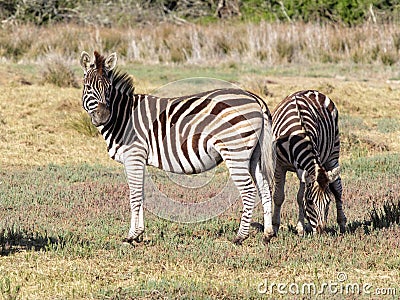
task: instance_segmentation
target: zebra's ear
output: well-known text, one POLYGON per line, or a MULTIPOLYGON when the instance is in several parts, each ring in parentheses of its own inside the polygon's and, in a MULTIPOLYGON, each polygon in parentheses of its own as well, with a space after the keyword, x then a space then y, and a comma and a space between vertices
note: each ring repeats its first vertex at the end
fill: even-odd
POLYGON ((340 167, 337 167, 327 172, 328 177, 329 179, 329 183, 331 183, 338 179, 340 175, 340 167))
POLYGON ((117 61, 117 55, 114 51, 114 53, 110 54, 106 59, 104 64, 106 69, 109 71, 110 71, 115 68, 117 61))
POLYGON ((84 51, 81 53, 80 62, 81 66, 85 74, 86 74, 88 69, 89 69, 90 65, 90 57, 88 53, 84 51))

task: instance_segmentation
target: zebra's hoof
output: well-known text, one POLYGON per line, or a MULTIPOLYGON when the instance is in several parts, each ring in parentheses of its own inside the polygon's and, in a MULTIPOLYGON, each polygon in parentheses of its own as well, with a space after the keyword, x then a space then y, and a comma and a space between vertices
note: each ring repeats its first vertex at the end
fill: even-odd
POLYGON ((134 238, 132 237, 125 238, 121 241, 125 244, 131 244, 131 246, 134 242, 139 243, 143 242, 143 235, 140 235, 134 238))
POLYGON ((132 244, 134 240, 133 238, 124 238, 122 241, 123 244, 127 244, 132 245, 132 244))
POLYGON ((264 245, 268 245, 273 237, 274 237, 274 234, 270 235, 272 234, 264 234, 263 241, 264 245))
POLYGON ((339 215, 337 218, 337 222, 339 226, 340 233, 343 234, 346 232, 346 227, 347 219, 345 215, 339 215))
POLYGON ((264 233, 263 242, 266 246, 269 243, 272 238, 277 236, 277 234, 279 227, 274 225, 274 226, 269 225, 271 226, 265 226, 264 233))
POLYGON ((242 244, 245 239, 241 237, 236 237, 232 242, 234 243, 232 244, 238 245, 242 245, 242 244))
POLYGON ((297 230, 297 234, 299 237, 303 237, 305 235, 305 231, 303 226, 297 226, 296 229, 297 230))
POLYGON ((133 239, 133 241, 134 241, 138 243, 142 243, 144 239, 143 236, 143 234, 140 235, 133 239))

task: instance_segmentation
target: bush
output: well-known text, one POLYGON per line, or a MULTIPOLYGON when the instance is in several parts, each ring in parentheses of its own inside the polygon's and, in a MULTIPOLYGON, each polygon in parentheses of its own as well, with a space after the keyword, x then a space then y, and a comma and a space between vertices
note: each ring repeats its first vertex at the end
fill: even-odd
POLYGON ((373 228, 376 229, 387 228, 394 224, 400 224, 400 199, 396 202, 393 198, 389 201, 387 201, 383 204, 383 208, 379 209, 378 210, 375 206, 370 213, 371 220, 373 228))
POLYGON ((391 52, 382 52, 380 56, 381 60, 384 65, 391 66, 395 64, 398 60, 398 56, 397 53, 391 52))
MULTIPOLYGON (((122 25, 131 26, 149 21, 172 20, 176 22, 182 22, 182 17, 190 20, 208 22, 217 19, 217 13, 220 1, 212 0, 193 0, 187 1, 165 0, 128 0, 120 1, 98 0, 35 0, 31 1, 21 0, 2 0, 0 4, 0 17, 4 19, 13 20, 24 23, 32 23, 40 25, 58 22, 72 21, 83 24, 94 24, 103 26, 122 25)), ((313 0, 309 1, 299 0, 266 1, 262 0, 242 0, 237 11, 236 4, 234 10, 229 13, 228 17, 240 18, 246 21, 301 21, 315 23, 340 23, 350 25, 359 24, 366 20, 381 21, 391 21, 398 20, 400 8, 396 0, 313 0)), ((226 8, 232 5, 233 1, 225 1, 226 8)))
POLYGON ((80 3, 85 1, 67 0, 36 0, 32 1, 16 0, 6 0, 1 2, 0 7, 0 16, 3 18, 13 19, 24 22, 32 23, 37 25, 41 25, 53 22, 66 21, 71 20, 74 16, 76 12, 74 10, 80 3))
POLYGON ((295 21, 301 21, 315 23, 340 23, 348 25, 355 25, 374 18, 379 15, 380 21, 392 21, 397 19, 399 12, 399 6, 392 0, 387 1, 383 0, 333 0, 313 1, 295 0, 269 1, 267 5, 263 0, 249 0, 243 2, 244 15, 248 15, 251 11, 264 11, 262 18, 266 20, 295 21))
POLYGON ((52 58, 46 62, 45 67, 42 74, 42 83, 49 83, 55 85, 59 87, 70 87, 79 88, 79 85, 77 81, 74 73, 70 67, 65 63, 65 61, 60 58, 52 58))
POLYGON ((69 120, 67 124, 67 127, 71 128, 82 134, 86 136, 93 137, 97 136, 99 133, 97 129, 92 123, 90 118, 86 112, 82 112, 77 116, 70 119, 69 120))

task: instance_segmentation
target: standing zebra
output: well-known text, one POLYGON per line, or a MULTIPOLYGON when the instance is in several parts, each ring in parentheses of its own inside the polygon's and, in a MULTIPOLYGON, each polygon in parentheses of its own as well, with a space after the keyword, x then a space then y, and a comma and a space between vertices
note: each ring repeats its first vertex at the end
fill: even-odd
POLYGON ((339 174, 339 154, 340 146, 338 122, 338 112, 333 102, 326 96, 314 90, 297 92, 287 97, 276 107, 272 117, 273 131, 276 141, 276 156, 275 185, 273 198, 274 202, 274 207, 272 219, 274 234, 278 232, 280 224, 280 214, 281 206, 284 200, 284 185, 287 171, 296 172, 300 182, 297 198, 299 213, 297 229, 301 236, 304 232, 304 212, 314 232, 322 232, 326 224, 331 194, 335 196, 337 212, 337 220, 341 232, 345 232, 346 217, 342 209, 342 186, 339 174))
MULTIPOLYGON (((249 92, 238 89, 219 89, 183 97, 161 98, 149 95, 135 94, 133 84, 129 75, 114 70, 117 60, 115 52, 106 58, 95 52, 93 63, 86 52, 82 52, 80 62, 84 75, 82 102, 83 107, 89 114, 93 123, 98 129, 106 141, 110 157, 124 165, 130 192, 131 224, 128 236, 124 241, 128 242, 139 241, 144 230, 143 201, 144 169, 146 165, 151 165, 170 172, 184 174, 194 174, 206 171, 225 161, 232 179, 240 193, 243 204, 243 212, 238 233, 233 243, 240 244, 249 236, 249 229, 257 191, 262 202, 265 216, 271 215, 271 203, 270 184, 273 180, 273 138, 271 124, 271 116, 267 106, 262 99, 249 92)), ((265 224, 265 232, 273 230, 270 217, 265 224)))

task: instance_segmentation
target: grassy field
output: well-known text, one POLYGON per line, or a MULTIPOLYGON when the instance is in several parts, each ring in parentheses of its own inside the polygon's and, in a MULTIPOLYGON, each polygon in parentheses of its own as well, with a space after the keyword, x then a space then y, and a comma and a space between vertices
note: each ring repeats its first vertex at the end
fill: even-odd
MULTIPOLYGON (((129 214, 128 192, 122 167, 108 158, 104 140, 87 129, 80 105, 81 88, 62 88, 42 83, 38 76, 41 71, 38 64, 24 65, 5 63, 0 66, 0 285, 0 295, 5 299, 179 299, 204 298, 208 299, 307 298, 397 299, 400 294, 400 230, 399 226, 400 202, 400 141, 400 85, 395 67, 374 65, 364 66, 323 64, 310 67, 292 64, 268 69, 231 64, 215 67, 172 65, 161 66, 129 65, 121 67, 134 75, 138 92, 150 92, 172 81, 190 77, 213 77, 233 82, 264 96, 271 109, 287 94, 302 89, 318 89, 332 98, 339 107, 342 145, 342 175, 344 186, 344 208, 348 218, 347 234, 337 235, 335 205, 331 205, 328 234, 299 238, 295 232, 297 213, 295 202, 297 179, 290 175, 287 187, 287 198, 282 215, 282 228, 278 237, 266 248, 262 243, 262 234, 253 229, 250 237, 241 247, 231 244, 239 225, 241 204, 237 203, 216 218, 199 223, 189 224, 173 223, 145 211, 146 229, 143 243, 129 246, 120 243, 129 230, 129 214)), ((193 196, 175 190, 157 173, 150 170, 160 188, 183 201, 193 196)), ((217 183, 226 174, 222 166, 215 174, 217 183)), ((253 221, 262 222, 261 209, 258 205, 253 221)))

